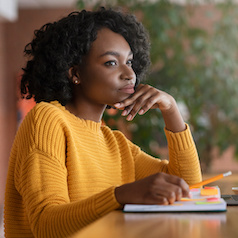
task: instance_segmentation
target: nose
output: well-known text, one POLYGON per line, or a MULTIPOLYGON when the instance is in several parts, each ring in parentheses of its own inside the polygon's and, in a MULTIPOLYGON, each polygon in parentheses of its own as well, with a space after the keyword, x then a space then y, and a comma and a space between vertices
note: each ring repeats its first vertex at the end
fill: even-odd
POLYGON ((133 68, 127 65, 124 65, 122 68, 122 70, 120 78, 124 80, 131 80, 136 81, 136 76, 134 70, 132 69, 133 68))

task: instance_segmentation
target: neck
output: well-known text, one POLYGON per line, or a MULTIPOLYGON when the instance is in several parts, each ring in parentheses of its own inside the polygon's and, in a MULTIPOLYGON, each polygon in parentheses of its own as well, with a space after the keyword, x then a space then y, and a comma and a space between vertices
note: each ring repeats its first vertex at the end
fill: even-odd
POLYGON ((82 102, 70 102, 72 103, 68 103, 65 107, 67 110, 76 116, 80 118, 85 120, 89 120, 97 122, 100 122, 102 118, 106 105, 89 105, 82 102))

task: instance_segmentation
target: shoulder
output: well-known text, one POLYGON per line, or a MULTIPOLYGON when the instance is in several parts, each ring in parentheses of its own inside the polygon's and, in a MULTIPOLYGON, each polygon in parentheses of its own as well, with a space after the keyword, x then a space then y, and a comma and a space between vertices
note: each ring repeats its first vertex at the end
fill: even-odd
POLYGON ((55 147, 59 151, 64 148, 65 144, 65 140, 64 119, 63 112, 60 105, 54 105, 54 103, 41 102, 36 104, 33 108, 27 115, 23 121, 17 133, 16 142, 21 148, 21 150, 28 154, 35 149, 42 151, 50 155, 54 154, 55 147))
POLYGON ((42 158, 46 158, 50 159, 55 158, 63 165, 65 162, 65 132, 61 122, 63 116, 61 116, 62 113, 60 108, 58 108, 50 103, 44 102, 40 102, 34 106, 32 110, 28 113, 23 121, 20 126, 16 135, 12 149, 13 150, 11 157, 15 159, 20 167, 24 163, 30 158, 35 161, 38 155, 42 158))
POLYGON ((35 125, 42 123, 49 123, 49 121, 53 121, 57 118, 63 117, 62 116, 63 112, 62 114, 61 106, 63 109, 63 106, 56 101, 52 102, 41 102, 36 104, 33 108, 27 115, 23 122, 24 124, 24 121, 32 121, 30 122, 37 124, 35 125))
POLYGON ((38 120, 48 119, 53 118, 62 114, 62 110, 60 110, 64 107, 61 104, 56 101, 52 101, 54 102, 41 102, 37 104, 36 105, 33 109, 32 112, 33 116, 38 120))
POLYGON ((61 128, 63 123, 63 112, 59 103, 58 104, 53 102, 47 103, 49 102, 41 102, 36 104, 26 116, 25 118, 21 124, 18 131, 22 134, 32 135, 33 137, 39 134, 43 136, 47 135, 49 133, 53 133, 59 130, 63 130, 59 128, 61 128))

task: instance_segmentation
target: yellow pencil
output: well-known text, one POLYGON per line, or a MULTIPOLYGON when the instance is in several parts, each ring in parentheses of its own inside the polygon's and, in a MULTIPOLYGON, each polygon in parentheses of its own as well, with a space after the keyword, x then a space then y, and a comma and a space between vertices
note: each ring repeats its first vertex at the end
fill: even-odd
POLYGON ((231 171, 221 174, 218 175, 203 181, 193 185, 189 186, 190 189, 195 188, 197 188, 210 183, 218 180, 224 177, 231 175, 233 173, 231 171))

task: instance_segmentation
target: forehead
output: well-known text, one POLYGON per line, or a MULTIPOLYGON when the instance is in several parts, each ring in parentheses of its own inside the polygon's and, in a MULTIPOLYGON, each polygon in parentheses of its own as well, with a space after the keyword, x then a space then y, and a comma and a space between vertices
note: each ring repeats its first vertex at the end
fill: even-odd
POLYGON ((119 34, 114 32, 107 28, 103 28, 98 31, 96 40, 92 43, 89 53, 89 54, 94 55, 99 55, 103 54, 108 51, 113 51, 118 52, 122 54, 124 53, 128 55, 131 51, 131 49, 128 43, 123 36, 119 34))

